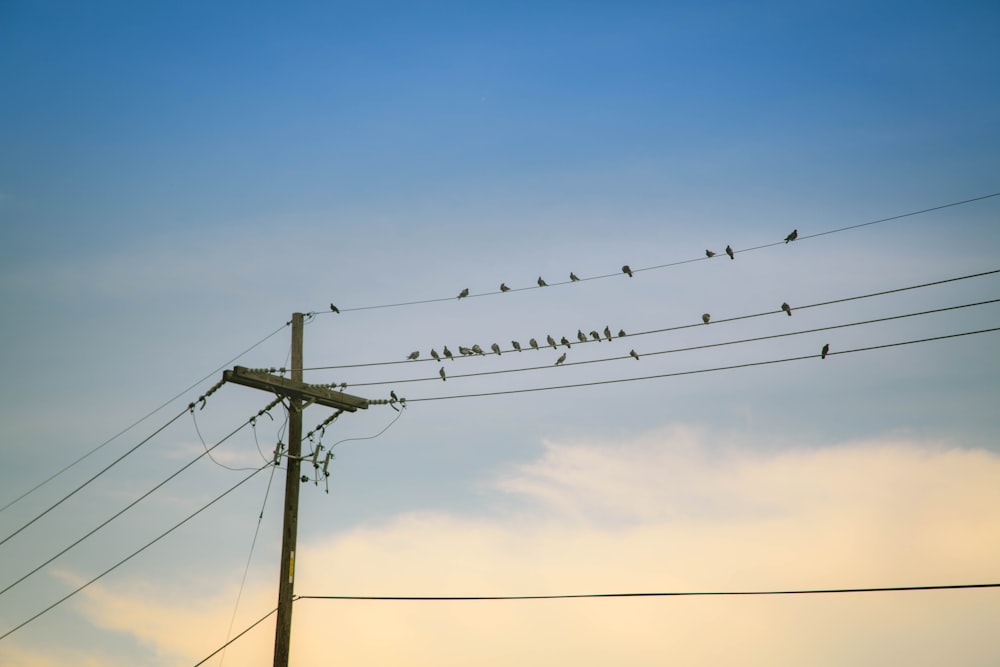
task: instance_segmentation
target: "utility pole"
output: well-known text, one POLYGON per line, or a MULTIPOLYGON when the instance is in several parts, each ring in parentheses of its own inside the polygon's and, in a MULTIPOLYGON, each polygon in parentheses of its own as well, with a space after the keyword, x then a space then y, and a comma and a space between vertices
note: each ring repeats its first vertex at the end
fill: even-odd
POLYGON ((277 667, 287 667, 289 662, 292 610, 294 591, 295 558, 301 468, 302 410, 314 403, 350 412, 367 408, 369 403, 366 399, 303 383, 303 329, 304 317, 302 313, 294 313, 292 317, 291 380, 266 372, 237 367, 224 373, 224 380, 283 395, 289 399, 289 419, 283 531, 273 665, 277 667))

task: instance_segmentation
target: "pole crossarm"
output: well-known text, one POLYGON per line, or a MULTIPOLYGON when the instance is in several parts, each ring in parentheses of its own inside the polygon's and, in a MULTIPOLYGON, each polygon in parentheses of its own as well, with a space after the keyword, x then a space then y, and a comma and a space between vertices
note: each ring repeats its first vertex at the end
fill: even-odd
POLYGON ((360 409, 367 409, 369 405, 368 399, 289 379, 265 372, 256 371, 240 366, 236 366, 231 370, 224 371, 223 376, 225 381, 243 385, 303 401, 307 405, 313 403, 337 409, 354 412, 360 409))

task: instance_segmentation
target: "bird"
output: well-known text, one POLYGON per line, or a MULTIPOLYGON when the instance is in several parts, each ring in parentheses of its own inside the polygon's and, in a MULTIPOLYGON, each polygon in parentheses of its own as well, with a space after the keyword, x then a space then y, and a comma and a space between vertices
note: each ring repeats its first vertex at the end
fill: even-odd
POLYGON ((830 347, 829 343, 828 343, 823 346, 823 347, 821 351, 821 359, 825 359, 829 353, 829 349, 830 347))
POLYGON ((485 354, 483 350, 478 344, 474 344, 472 347, 472 352, 476 354, 485 356, 485 354))
POLYGON ((330 308, 331 312, 340 314, 340 310, 332 303, 330 303, 330 308))
POLYGON ((716 253, 710 250, 706 249, 705 251, 706 257, 710 258, 715 257, 716 253))
POLYGON ((507 287, 505 283, 501 283, 500 288, 500 292, 505 292, 510 291, 511 288, 507 287))
POLYGON ((586 334, 583 333, 582 330, 578 329, 577 337, 580 342, 587 342, 587 338, 586 334))
POLYGON ((462 346, 459 346, 459 352, 464 356, 468 356, 473 354, 473 352, 470 348, 462 346))
POLYGON ((464 288, 459 294, 457 298, 459 299, 464 298, 469 296, 469 288, 464 288))
POLYGON ((541 287, 547 286, 547 283, 543 280, 541 276, 539 276, 537 282, 538 286, 541 287))
POLYGON ((558 366, 562 364, 566 359, 566 353, 564 352, 556 361, 554 365, 558 366))
POLYGON ((601 338, 599 333, 595 330, 590 331, 590 335, 596 342, 600 342, 601 338))
POLYGON ((620 329, 617 335, 619 336, 617 337, 625 337, 626 335, 626 331, 625 333, 624 329, 620 329))
POLYGON ((734 252, 730 245, 727 245, 726 249, 725 250, 726 254, 730 257, 731 260, 734 259, 734 252))
POLYGON ((612 335, 609 326, 604 327, 604 335, 610 343, 612 339, 612 335))
POLYGON ((443 349, 443 353, 446 358, 453 360, 453 354, 449 349, 446 344, 443 349))
POLYGON ((622 272, 626 274, 630 277, 633 277, 633 273, 630 267, 627 264, 622 266, 622 272))
POLYGON ((446 381, 446 375, 444 367, 443 366, 439 368, 439 375, 443 381, 446 381))
POLYGON ((783 302, 781 305, 781 309, 789 316, 793 315, 792 314, 790 306, 787 302, 783 302))
POLYGON ((512 340, 511 342, 514 349, 519 352, 521 351, 521 346, 519 342, 515 340, 512 340))
POLYGON ((634 359, 639 360, 639 356, 635 351, 633 348, 629 353, 634 359))
POLYGON ((547 335, 547 342, 554 350, 557 346, 555 339, 550 335, 547 335))
POLYGON ((534 349, 539 349, 539 346, 535 338, 531 338, 529 341, 529 345, 534 349))
POLYGON ((708 324, 710 320, 710 316, 711 317, 709 313, 704 313, 702 316, 702 320, 704 324, 708 324))
POLYGON ((436 350, 432 348, 430 352, 431 357, 436 361, 440 361, 440 357, 436 350))
POLYGON ((394 390, 391 390, 390 392, 390 396, 392 401, 397 401, 399 400, 394 390))
POLYGON ((564 345, 569 349, 571 348, 571 345, 568 339, 564 336, 560 339, 560 343, 564 345))
POLYGON ((571 281, 575 282, 581 280, 572 272, 570 272, 569 276, 571 281))
POLYGON ((419 356, 419 351, 412 351, 407 357, 408 360, 416 360, 419 356))
POLYGON ((501 351, 499 346, 497 343, 493 343, 491 346, 492 351, 497 355, 501 355, 501 351))
POLYGON ((798 234, 797 229, 794 229, 791 233, 786 236, 785 241, 786 244, 797 239, 798 234))

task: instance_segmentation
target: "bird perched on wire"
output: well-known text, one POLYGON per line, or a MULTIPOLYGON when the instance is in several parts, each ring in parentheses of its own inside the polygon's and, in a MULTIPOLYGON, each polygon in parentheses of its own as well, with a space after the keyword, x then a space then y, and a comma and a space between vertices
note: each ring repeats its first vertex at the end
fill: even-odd
POLYGON ((794 229, 791 233, 786 236, 785 241, 786 244, 797 239, 798 234, 797 229, 794 229))
POLYGON ((706 249, 705 251, 706 257, 710 258, 715 257, 716 253, 710 250, 706 249))
POLYGON ((554 365, 558 366, 562 364, 566 359, 566 353, 564 352, 556 361, 554 365))
POLYGON ((399 400, 394 390, 390 390, 390 397, 392 401, 397 401, 399 400))
POLYGON ((453 360, 453 354, 449 349, 446 344, 443 349, 443 353, 446 358, 453 360))
POLYGON ((617 337, 624 337, 627 335, 624 329, 620 329, 617 335, 619 336, 617 337))
POLYGON ((521 351, 521 346, 519 342, 515 340, 511 340, 512 345, 513 349, 514 349, 519 352, 521 351))
POLYGON ((704 324, 708 324, 710 320, 710 316, 711 317, 709 313, 704 313, 702 316, 702 320, 704 324))
POLYGON ((564 336, 563 336, 560 341, 561 344, 565 345, 568 349, 572 347, 568 339, 564 336))
POLYGON ((578 329, 577 337, 580 342, 587 342, 587 338, 586 334, 583 333, 581 329, 578 329))
POLYGON ((439 368, 439 375, 444 382, 446 379, 446 375, 444 367, 443 366, 439 368))
POLYGON ((790 306, 787 302, 783 302, 781 305, 781 310, 783 310, 789 316, 793 315, 792 314, 790 306))
POLYGON ((439 355, 433 347, 430 352, 430 356, 436 361, 440 361, 440 357, 439 355))
POLYGON ((459 299, 464 298, 469 296, 469 288, 464 288, 459 294, 457 298, 459 299))
POLYGON ((539 346, 535 338, 531 338, 529 341, 529 344, 533 349, 538 350, 539 346))
POLYGON ((499 346, 496 342, 491 345, 491 349, 496 355, 501 355, 501 351, 499 346))
POLYGON ((572 272, 571 271, 569 275, 571 281, 574 282, 581 280, 572 272))
POLYGON ((500 288, 499 288, 501 292, 505 292, 510 291, 511 288, 507 287, 505 283, 501 283, 500 288))
POLYGON ((554 350, 557 346, 555 339, 550 335, 547 335, 547 342, 554 350))
POLYGON ((590 333, 591 339, 592 337, 595 342, 600 342, 601 338, 599 333, 595 330, 592 330, 590 333))
POLYGON ((634 351, 636 350, 632 349, 629 354, 630 354, 630 356, 637 360, 639 360, 639 355, 634 351))
POLYGON ((608 341, 611 342, 612 338, 612 335, 609 326, 606 326, 603 332, 608 341))
POLYGON ((543 280, 541 276, 539 276, 537 282, 538 286, 541 287, 547 286, 547 283, 543 280))
POLYGON ((472 352, 479 355, 485 356, 485 354, 483 350, 478 344, 474 344, 472 348, 472 352))
POLYGON ((825 359, 829 353, 830 346, 827 342, 823 347, 821 351, 821 359, 825 359))
POLYGON ((419 351, 412 351, 407 357, 408 360, 416 360, 419 356, 419 351))
POLYGON ((474 353, 470 348, 462 346, 459 346, 459 352, 464 356, 469 356, 474 354, 474 353))
POLYGON ((331 312, 339 314, 340 310, 332 303, 330 303, 330 308, 331 312))
POLYGON ((726 249, 725 250, 726 254, 730 257, 731 260, 734 259, 734 252, 730 245, 727 245, 726 249))
POLYGON ((628 275, 630 278, 633 277, 633 273, 630 267, 627 264, 622 266, 622 272, 628 275))

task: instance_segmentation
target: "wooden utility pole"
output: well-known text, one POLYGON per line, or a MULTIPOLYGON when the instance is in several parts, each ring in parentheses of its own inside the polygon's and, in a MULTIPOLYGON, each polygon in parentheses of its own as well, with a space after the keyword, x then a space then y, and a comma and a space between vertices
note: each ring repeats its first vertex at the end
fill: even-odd
POLYGON ((368 407, 369 400, 362 398, 303 383, 303 329, 304 317, 301 312, 292 315, 291 380, 266 372, 237 367, 224 373, 224 380, 283 395, 289 399, 288 446, 286 456, 287 466, 282 545, 273 666, 288 667, 291 633, 292 605, 294 594, 295 559, 301 466, 302 410, 313 403, 351 412, 368 407))

